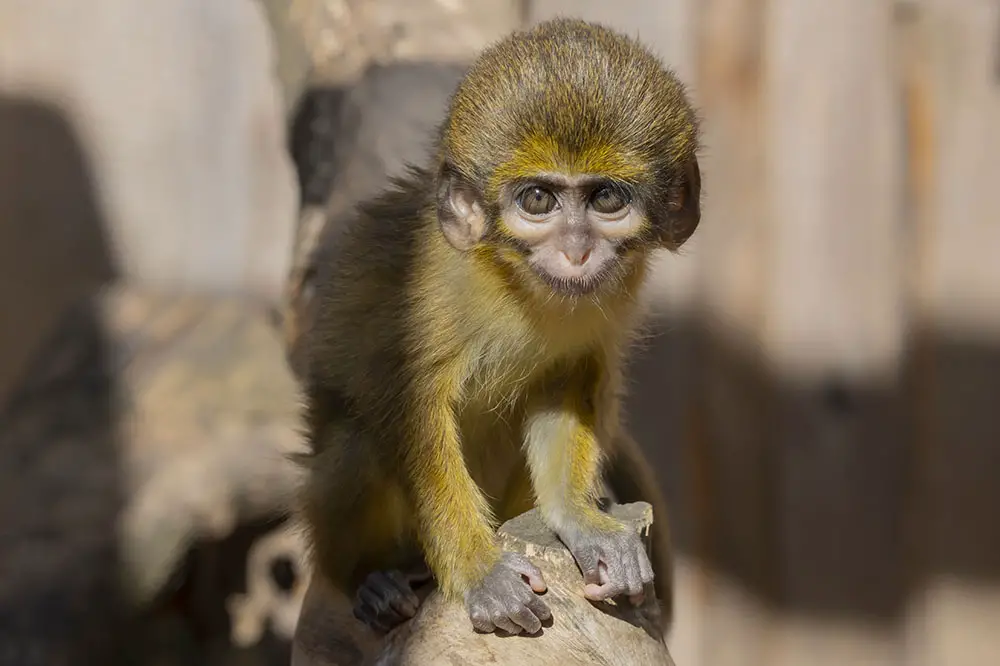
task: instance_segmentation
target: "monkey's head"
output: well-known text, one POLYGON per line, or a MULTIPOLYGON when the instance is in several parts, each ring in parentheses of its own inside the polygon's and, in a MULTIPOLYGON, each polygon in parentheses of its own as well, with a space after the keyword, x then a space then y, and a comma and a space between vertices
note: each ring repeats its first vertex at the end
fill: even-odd
POLYGON ((699 135, 697 119, 681 83, 651 52, 634 40, 601 26, 571 19, 557 19, 507 37, 484 51, 455 91, 440 139, 437 205, 441 228, 451 244, 461 250, 489 254, 520 274, 535 278, 563 295, 592 294, 604 285, 619 283, 622 272, 657 248, 676 250, 690 237, 700 221, 700 175, 697 157, 699 135))

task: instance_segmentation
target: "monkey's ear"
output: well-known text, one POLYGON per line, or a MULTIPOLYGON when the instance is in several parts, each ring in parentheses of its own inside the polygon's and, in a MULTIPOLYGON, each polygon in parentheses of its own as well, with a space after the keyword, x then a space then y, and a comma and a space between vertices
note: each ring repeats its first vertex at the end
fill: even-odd
POLYGON ((701 177, 699 164, 697 158, 692 157, 685 167, 683 173, 683 182, 679 191, 679 200, 675 202, 675 207, 669 227, 669 243, 675 248, 680 247, 693 234, 700 222, 701 212, 701 177))
POLYGON ((442 175, 437 195, 438 218, 443 233, 450 244, 458 250, 465 251, 475 246, 485 233, 486 219, 484 208, 477 190, 449 172, 442 175))

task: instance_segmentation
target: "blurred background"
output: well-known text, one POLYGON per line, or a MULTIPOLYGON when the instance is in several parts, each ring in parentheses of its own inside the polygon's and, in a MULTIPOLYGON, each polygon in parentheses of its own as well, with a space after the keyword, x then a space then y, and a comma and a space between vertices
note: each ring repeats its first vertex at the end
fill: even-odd
POLYGON ((297 448, 297 337, 311 316, 312 282, 338 220, 408 160, 419 160, 461 70, 484 45, 512 29, 563 13, 601 21, 642 37, 687 81, 705 122, 704 211, 701 227, 679 256, 664 257, 655 274, 653 334, 634 359, 629 408, 631 427, 653 461, 668 496, 678 561, 677 621, 669 642, 678 666, 845 664, 976 666, 1000 663, 1000 178, 1000 3, 984 0, 167 0, 0 0, 0 664, 285 664, 305 582, 298 534, 283 516, 297 474, 285 456, 297 448))

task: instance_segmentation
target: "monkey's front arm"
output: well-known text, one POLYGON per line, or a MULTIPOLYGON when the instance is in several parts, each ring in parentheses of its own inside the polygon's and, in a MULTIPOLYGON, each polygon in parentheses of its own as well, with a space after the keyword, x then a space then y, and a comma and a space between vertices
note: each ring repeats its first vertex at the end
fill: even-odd
POLYGON ((535 405, 527 417, 526 448, 533 484, 543 518, 570 550, 584 575, 586 597, 596 602, 627 593, 635 603, 641 602, 645 585, 653 582, 653 569, 642 541, 637 534, 598 508, 597 497, 601 451, 598 436, 601 409, 607 408, 598 392, 590 390, 589 383, 581 381, 535 405))
POLYGON ((408 458, 405 463, 416 511, 420 536, 427 562, 445 596, 464 599, 474 628, 486 632, 502 629, 510 633, 534 633, 541 629, 541 622, 551 616, 549 608, 535 592, 544 592, 546 587, 540 570, 522 555, 499 551, 485 499, 466 467, 457 425, 451 408, 453 398, 447 381, 441 380, 438 390, 424 396, 413 411, 420 416, 412 422, 409 435, 408 458))

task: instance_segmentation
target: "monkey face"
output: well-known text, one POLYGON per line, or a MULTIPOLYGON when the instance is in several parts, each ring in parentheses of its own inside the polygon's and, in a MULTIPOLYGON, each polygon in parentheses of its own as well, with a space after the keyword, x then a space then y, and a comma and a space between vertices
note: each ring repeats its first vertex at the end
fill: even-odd
POLYGON ((605 175, 544 171, 505 182, 498 193, 488 198, 481 188, 446 170, 439 178, 438 215, 442 230, 452 246, 464 251, 483 245, 507 249, 496 256, 540 281, 551 291, 564 296, 582 296, 596 293, 604 284, 617 284, 632 262, 639 261, 656 248, 676 249, 692 232, 699 218, 697 161, 688 174, 672 179, 657 198, 649 195, 658 188, 639 186, 605 175))
POLYGON ((536 177, 520 179, 505 186, 498 200, 487 204, 479 189, 453 176, 443 177, 438 195, 441 227, 451 244, 460 250, 469 250, 481 243, 501 245, 513 250, 519 262, 552 290, 563 295, 578 296, 592 293, 616 274, 633 251, 649 244, 635 242, 644 234, 648 237, 649 226, 629 186, 605 177, 540 173, 536 177))
POLYGON ((556 174, 541 174, 509 187, 504 194, 497 224, 497 235, 518 249, 533 273, 558 293, 577 296, 591 293, 613 275, 631 246, 627 241, 637 238, 647 225, 629 187, 605 178, 589 176, 567 176, 556 174))

